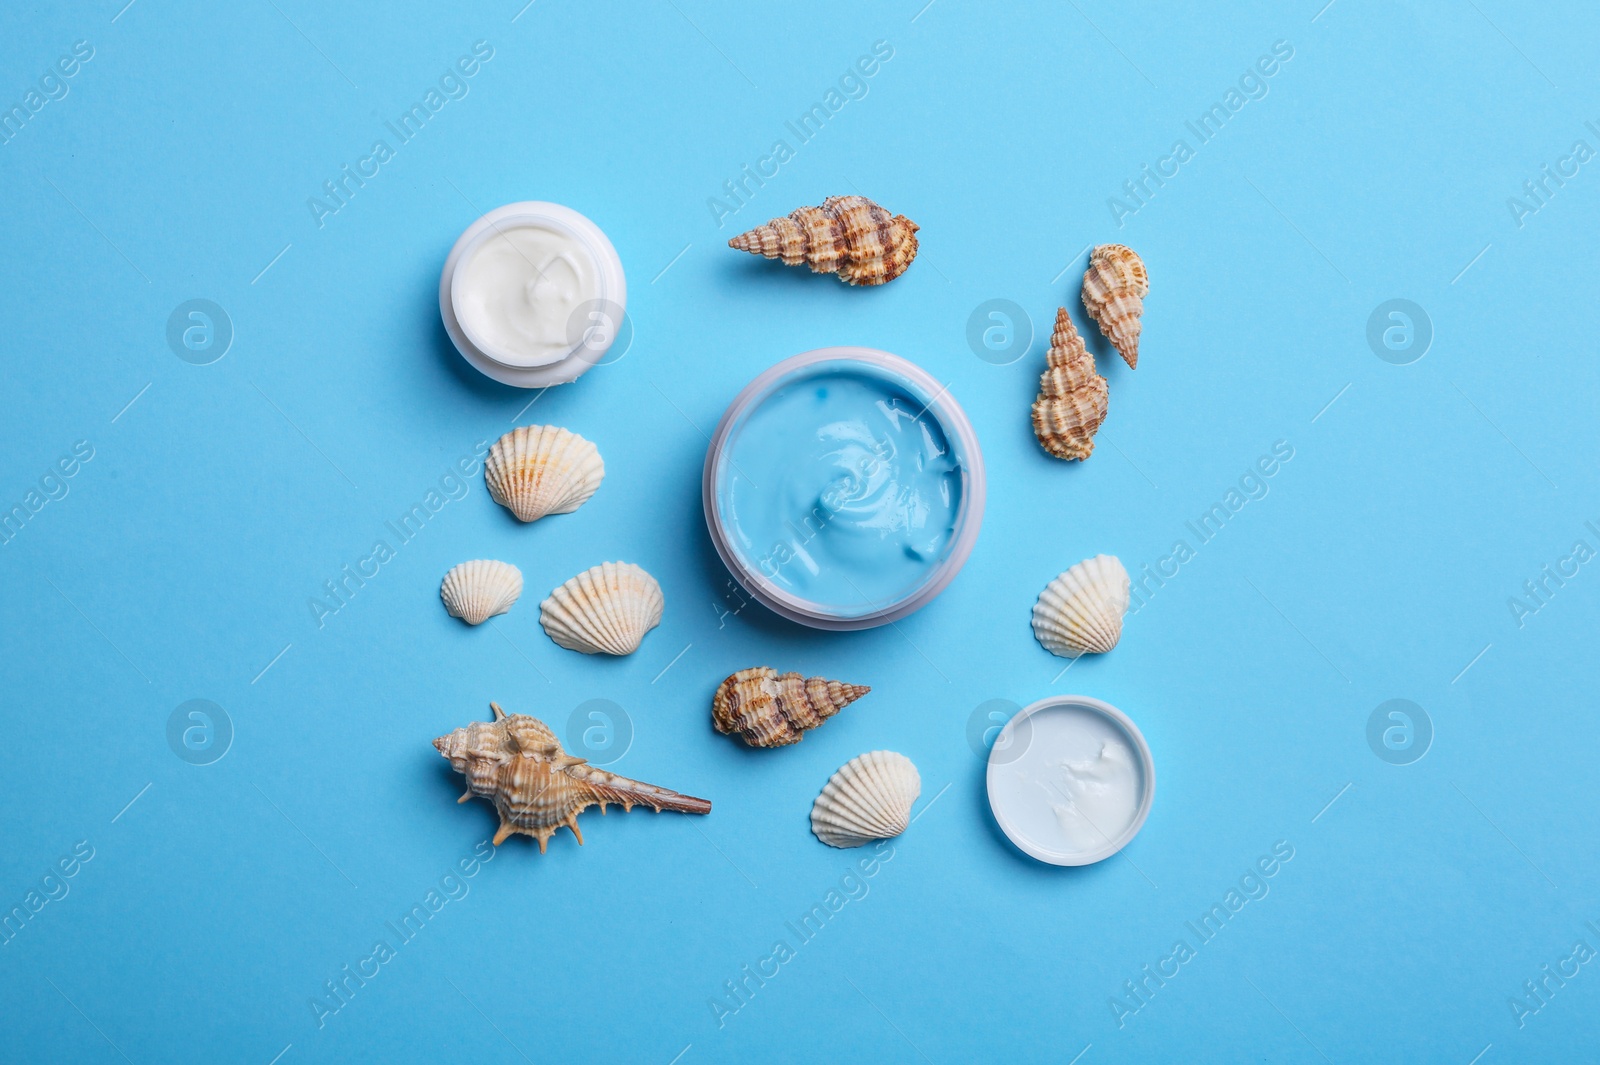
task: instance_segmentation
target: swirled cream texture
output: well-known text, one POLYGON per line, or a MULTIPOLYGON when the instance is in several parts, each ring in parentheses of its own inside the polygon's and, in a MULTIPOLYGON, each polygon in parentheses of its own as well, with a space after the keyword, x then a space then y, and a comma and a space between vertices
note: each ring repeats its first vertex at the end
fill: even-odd
POLYGON ((498 229, 478 246, 457 269, 459 275, 453 296, 459 321, 470 336, 491 358, 509 365, 527 367, 546 365, 567 357, 578 338, 571 334, 573 316, 584 303, 598 298, 600 286, 596 262, 586 247, 573 235, 552 227, 523 225, 498 229))
POLYGON ((747 567, 783 590, 840 617, 861 616, 882 609, 918 590, 949 549, 961 504, 962 461, 928 404, 893 374, 852 363, 825 363, 807 368, 759 401, 732 434, 718 487, 719 505, 731 544, 747 567))

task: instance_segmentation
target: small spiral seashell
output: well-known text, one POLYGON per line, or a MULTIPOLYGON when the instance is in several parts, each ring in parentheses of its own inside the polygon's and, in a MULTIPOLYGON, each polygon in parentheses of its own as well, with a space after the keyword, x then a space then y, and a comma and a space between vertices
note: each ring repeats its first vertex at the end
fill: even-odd
POLYGON ((833 774, 814 803, 811 814, 811 829, 819 840, 830 847, 849 848, 861 846, 872 841, 898 836, 908 827, 911 809, 920 794, 920 776, 911 760, 896 752, 881 750, 860 755, 848 762, 833 774))
POLYGON ((1051 455, 1066 460, 1084 460, 1093 452, 1093 440, 1107 413, 1108 393, 1106 380, 1096 372, 1094 359, 1075 328, 1066 309, 1058 308, 1054 331, 1047 354, 1047 366, 1041 377, 1040 390, 1032 409, 1034 432, 1042 447, 1051 455))
POLYGON ((476 796, 487 800, 495 807, 501 822, 492 842, 496 847, 514 832, 535 837, 542 854, 558 827, 569 827, 581 846, 583 842, 576 816, 591 805, 620 804, 626 812, 636 805, 695 814, 709 814, 711 802, 626 778, 590 765, 584 759, 567 755, 551 730, 539 719, 525 715, 507 715, 493 702, 494 722, 476 722, 433 740, 433 745, 467 781, 467 790, 458 801, 463 803, 476 796))
POLYGON ((1099 555, 1075 565, 1051 581, 1041 594, 1033 609, 1032 626, 1036 638, 1045 649, 1057 656, 1075 658, 1085 653, 1104 653, 1114 648, 1120 639, 1123 617, 1130 603, 1130 579, 1120 560, 1113 556, 1099 555))
POLYGON ((1147 271, 1140 257, 1125 245, 1109 244, 1093 248, 1083 282, 1082 297, 1085 307, 1102 332, 1131 369, 1137 366, 1143 300, 1149 289, 1147 271))
POLYGON ((561 427, 533 425, 516 428, 504 435, 492 447, 484 462, 485 480, 491 496, 523 522, 531 522, 550 514, 565 514, 576 510, 596 492, 604 477, 604 464, 594 443, 561 427))
POLYGON ((665 602, 658 582, 642 568, 631 563, 609 562, 594 567, 565 582, 541 603, 540 622, 546 633, 560 646, 587 654, 628 655, 638 648, 645 634, 660 623, 665 602))
POLYGON ((441 600, 449 614, 475 626, 493 616, 506 613, 519 598, 523 588, 523 577, 517 567, 504 562, 492 560, 472 560, 453 567, 445 576, 440 587, 441 600))
POLYGON ((828 197, 821 207, 801 207, 786 217, 774 219, 729 240, 729 247, 793 265, 806 264, 816 273, 834 273, 849 284, 869 286, 884 284, 903 274, 918 253, 917 225, 902 215, 894 215, 867 198, 858 195, 828 197))
POLYGON ((843 683, 819 677, 803 678, 797 671, 780 675, 771 667, 744 668, 722 681, 713 698, 712 713, 714 727, 723 734, 737 734, 748 746, 775 747, 799 742, 806 731, 817 727, 840 710, 871 690, 866 686, 843 683))

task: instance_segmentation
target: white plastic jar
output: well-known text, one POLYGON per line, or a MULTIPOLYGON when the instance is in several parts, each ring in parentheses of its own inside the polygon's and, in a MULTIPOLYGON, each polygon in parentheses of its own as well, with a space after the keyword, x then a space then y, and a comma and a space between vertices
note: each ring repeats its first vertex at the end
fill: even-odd
POLYGON ((591 220, 571 209, 554 203, 529 201, 502 206, 476 220, 455 242, 441 274, 439 297, 442 322, 458 351, 475 369, 504 384, 529 388, 570 382, 606 358, 613 345, 629 328, 626 318, 626 283, 621 261, 609 239, 591 220))

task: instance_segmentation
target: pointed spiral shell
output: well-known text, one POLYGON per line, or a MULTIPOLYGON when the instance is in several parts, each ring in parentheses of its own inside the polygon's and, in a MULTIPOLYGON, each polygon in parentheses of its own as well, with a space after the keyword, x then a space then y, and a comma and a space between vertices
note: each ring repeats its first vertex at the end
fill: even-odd
POLYGON ((829 197, 821 207, 801 207, 786 217, 774 219, 729 240, 729 247, 793 265, 808 264, 815 273, 834 273, 851 285, 881 285, 903 274, 918 253, 917 225, 902 215, 894 215, 862 195, 829 197))
POLYGON ((817 727, 841 709, 870 691, 870 687, 839 682, 820 677, 803 678, 797 671, 780 675, 772 668, 763 666, 740 670, 725 679, 715 693, 712 705, 713 724, 720 733, 737 735, 750 747, 775 747, 799 742, 806 731, 817 727))
POLYGON ((1106 416, 1108 399, 1107 382, 1096 370, 1094 359, 1075 328, 1066 309, 1062 307, 1058 311, 1038 394, 1032 409, 1033 430, 1043 449, 1055 457, 1067 460, 1084 460, 1093 452, 1093 439, 1106 416))
POLYGON ((1143 300, 1149 289, 1146 268, 1140 257, 1125 245, 1109 244, 1093 248, 1083 282, 1082 297, 1085 307, 1100 329, 1130 368, 1135 368, 1138 360, 1143 300))

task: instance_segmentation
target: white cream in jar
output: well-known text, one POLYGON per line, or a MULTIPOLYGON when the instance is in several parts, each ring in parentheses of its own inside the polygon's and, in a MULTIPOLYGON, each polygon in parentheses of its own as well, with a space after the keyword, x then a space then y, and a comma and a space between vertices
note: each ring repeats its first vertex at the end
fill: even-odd
POLYGON ((614 340, 628 332, 625 317, 626 284, 619 258, 603 232, 583 215, 557 204, 530 201, 504 206, 478 219, 456 241, 440 279, 440 308, 446 329, 459 352, 473 366, 494 379, 522 387, 540 387, 570 381, 605 358, 614 340))

